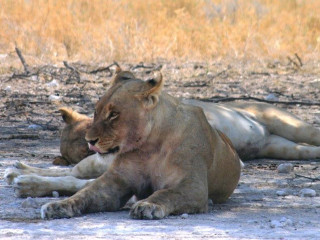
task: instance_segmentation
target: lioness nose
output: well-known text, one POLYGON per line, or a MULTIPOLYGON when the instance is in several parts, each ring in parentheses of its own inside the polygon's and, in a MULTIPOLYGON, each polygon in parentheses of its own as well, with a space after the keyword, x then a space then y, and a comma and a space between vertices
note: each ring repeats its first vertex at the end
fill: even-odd
POLYGON ((98 139, 94 139, 96 140, 92 140, 88 141, 90 145, 94 146, 98 141, 98 139))

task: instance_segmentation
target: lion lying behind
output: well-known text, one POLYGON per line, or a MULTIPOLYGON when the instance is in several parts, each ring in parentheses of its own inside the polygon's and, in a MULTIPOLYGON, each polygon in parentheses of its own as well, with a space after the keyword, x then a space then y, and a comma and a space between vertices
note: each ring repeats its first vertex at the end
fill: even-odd
MULTIPOLYGON (((218 129, 228 136, 242 159, 262 158, 305 159, 319 158, 320 154, 320 134, 319 130, 298 119, 288 112, 279 109, 271 105, 259 103, 245 103, 215 104, 202 102, 194 100, 186 100, 182 102, 201 107, 211 126, 218 129), (308 143, 308 145, 298 143, 308 143)), ((72 194, 89 185, 94 180, 85 180, 83 179, 98 177, 114 165, 114 159, 118 159, 119 154, 111 153, 106 155, 97 153, 88 157, 71 169, 63 169, 58 171, 54 169, 42 169, 34 168, 18 163, 15 168, 7 169, 6 174, 7 181, 12 182, 17 196, 40 196, 49 195, 55 190, 65 194, 72 194), (60 176, 58 177, 40 177, 42 176, 60 176)), ((62 141, 61 152, 64 158, 64 162, 76 163, 88 154, 87 143, 75 141, 82 131, 83 136, 87 127, 91 124, 91 120, 68 109, 62 109, 61 112, 64 119, 68 124, 62 135, 62 141), (76 152, 82 154, 74 154, 63 151, 63 147, 71 152, 76 152), (83 151, 74 151, 75 146, 79 147, 83 151), (67 136, 66 141, 63 141, 63 136, 67 136), (75 139, 68 142, 68 138, 75 139), (75 142, 77 145, 69 145, 75 142)), ((169 103, 184 107, 176 100, 169 96, 156 91, 155 99, 141 100, 143 106, 151 104, 152 108, 163 111, 163 106, 158 104, 165 98, 169 98, 169 103)), ((109 91, 119 84, 123 87, 131 81, 136 81, 130 72, 119 72, 115 80, 114 85, 109 91)), ((47 207, 43 207, 42 217, 50 218, 76 215, 87 210, 83 209, 76 213, 57 213, 46 212, 47 207)), ((179 120, 179 115, 170 116, 166 127, 173 126, 179 129, 186 119, 179 120)), ((224 143, 228 150, 225 155, 232 151, 231 145, 223 134, 213 130, 215 138, 224 143)), ((170 149, 174 140, 174 131, 168 133, 168 128, 165 135, 169 141, 165 147, 170 149)), ((132 210, 131 215, 136 218, 159 218, 155 215, 147 216, 132 210)), ((195 133, 191 127, 188 137, 194 141, 203 139, 195 133)), ((151 180, 146 177, 143 169, 138 170, 138 178, 144 178, 142 182, 151 180)), ((99 152, 101 147, 93 139, 91 143, 91 149, 99 152)), ((184 148, 185 152, 183 156, 194 153, 193 148, 184 148)), ((225 171, 234 170, 234 165, 224 165, 225 171)), ((155 169, 149 169, 148 173, 157 179, 156 173, 155 169)), ((158 166, 166 165, 166 161, 155 162, 153 166, 158 166)), ((138 197, 144 198, 152 193, 155 189, 149 189, 146 194, 138 197)), ((117 112, 112 112, 111 118, 117 119, 119 115, 117 112)), ((112 153, 118 151, 117 146, 109 149, 112 153)), ((189 211, 184 212, 201 212, 202 210, 191 210, 192 206, 189 211)), ((167 160, 168 153, 160 155, 167 160)), ((226 197, 222 200, 215 198, 217 202, 224 201, 226 197)), ((148 123, 153 123, 154 119, 149 119, 148 123)), ((114 134, 108 133, 106 139, 114 134)), ((160 129, 155 132, 160 136, 160 129)), ((155 84, 161 81, 150 81, 155 84)), ((179 164, 186 164, 182 160, 179 164)), ((160 169, 170 171, 164 167, 160 169)), ((180 213, 174 211, 169 213, 180 213)), ((130 166, 134 168, 138 166, 130 166)))

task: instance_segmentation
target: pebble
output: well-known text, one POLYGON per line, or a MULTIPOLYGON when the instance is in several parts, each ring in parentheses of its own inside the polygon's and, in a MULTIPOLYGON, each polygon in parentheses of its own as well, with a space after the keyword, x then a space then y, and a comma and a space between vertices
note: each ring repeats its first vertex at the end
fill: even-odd
POLYGON ((49 97, 49 101, 60 101, 61 97, 59 96, 54 95, 50 95, 49 97))
POLYGON ((272 101, 278 101, 279 99, 275 94, 271 93, 269 94, 265 97, 265 100, 272 101))
POLYGON ((28 129, 39 130, 43 128, 39 125, 35 124, 32 124, 28 126, 28 129))
POLYGON ((308 188, 305 188, 303 189, 299 192, 301 197, 315 197, 316 195, 316 191, 312 189, 308 188))
POLYGON ((271 229, 272 228, 275 228, 282 227, 282 223, 281 225, 280 221, 276 220, 272 220, 270 224, 271 229))
POLYGON ((58 81, 56 79, 52 80, 52 81, 47 83, 46 85, 49 87, 58 87, 59 85, 58 81))
POLYGON ((208 72, 207 75, 207 77, 212 78, 214 77, 214 74, 212 72, 208 72))
POLYGON ((38 204, 36 200, 34 198, 28 197, 26 197, 28 198, 21 203, 22 208, 38 208, 38 204))
POLYGON ((283 225, 281 226, 292 226, 293 225, 293 221, 289 218, 283 217, 280 219, 280 223, 283 225))
POLYGON ((12 89, 10 85, 6 87, 3 89, 7 92, 11 92, 12 89))
POLYGON ((53 197, 58 198, 59 197, 59 193, 57 191, 53 191, 52 194, 53 197))
POLYGON ((310 85, 315 88, 320 88, 320 79, 316 79, 312 81, 311 80, 310 85))
POLYGON ((270 225, 271 228, 276 228, 288 226, 292 226, 293 225, 293 221, 291 219, 284 217, 282 217, 279 222, 279 220, 271 220, 270 225))
POLYGON ((37 75, 33 75, 32 77, 31 75, 31 80, 34 81, 38 81, 38 76, 37 75))
POLYGON ((181 215, 182 220, 183 219, 187 219, 189 215, 186 213, 185 213, 181 215))
POLYGON ((281 173, 290 173, 293 169, 293 164, 289 163, 283 163, 285 164, 280 164, 277 168, 278 172, 281 173))
POLYGON ((0 58, 1 60, 6 58, 8 55, 9 54, 0 54, 0 58))
POLYGON ((288 196, 289 195, 287 191, 285 190, 279 190, 276 192, 277 196, 288 196))

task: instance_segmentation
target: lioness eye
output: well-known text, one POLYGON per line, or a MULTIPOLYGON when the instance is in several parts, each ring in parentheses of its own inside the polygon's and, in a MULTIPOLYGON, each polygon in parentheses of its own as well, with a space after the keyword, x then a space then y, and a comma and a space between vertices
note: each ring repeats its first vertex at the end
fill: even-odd
POLYGON ((112 120, 118 117, 119 115, 119 113, 114 111, 111 111, 108 116, 108 120, 112 120))

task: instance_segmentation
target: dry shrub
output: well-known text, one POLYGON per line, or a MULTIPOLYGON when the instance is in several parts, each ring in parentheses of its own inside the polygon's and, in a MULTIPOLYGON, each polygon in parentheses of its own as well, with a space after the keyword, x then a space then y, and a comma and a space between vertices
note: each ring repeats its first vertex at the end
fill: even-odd
POLYGON ((0 53, 6 53, 14 50, 15 45, 19 46, 25 54, 37 57, 47 61, 75 60, 90 61, 151 61, 159 58, 188 60, 211 60, 227 57, 241 59, 245 58, 252 59, 281 58, 297 53, 305 59, 318 59, 320 51, 320 0, 230 0, 226 1, 210 0, 177 0, 173 1, 157 0, 30 0, 18 0, 14 1, 2 0, 0 4, 0 53))

